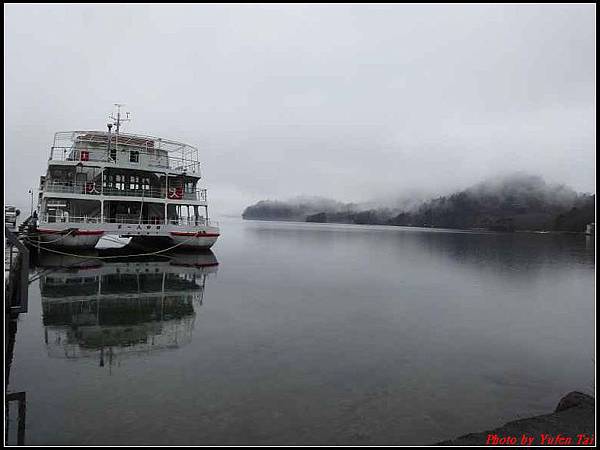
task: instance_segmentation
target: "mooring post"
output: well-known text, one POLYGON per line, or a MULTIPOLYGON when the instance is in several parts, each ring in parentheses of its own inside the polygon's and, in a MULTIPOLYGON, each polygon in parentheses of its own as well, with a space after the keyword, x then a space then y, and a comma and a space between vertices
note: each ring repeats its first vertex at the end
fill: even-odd
POLYGON ((26 313, 28 309, 28 296, 29 274, 29 251, 25 245, 18 239, 15 233, 5 226, 5 237, 11 247, 12 254, 12 247, 16 247, 19 251, 17 257, 16 263, 9 266, 9 287, 7 290, 10 294, 8 309, 12 313, 26 313), (13 269, 18 268, 19 273, 14 275, 13 269), (18 302, 15 301, 17 296, 18 302))

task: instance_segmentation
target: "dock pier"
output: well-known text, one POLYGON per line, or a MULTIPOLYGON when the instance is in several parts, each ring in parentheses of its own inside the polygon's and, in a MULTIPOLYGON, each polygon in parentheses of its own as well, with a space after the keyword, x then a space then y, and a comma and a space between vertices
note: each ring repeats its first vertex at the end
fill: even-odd
POLYGON ((13 359, 14 348, 19 314, 28 312, 29 262, 29 250, 18 238, 16 233, 5 226, 5 288, 4 292, 5 308, 5 407, 6 414, 5 419, 5 446, 8 442, 11 418, 10 409, 11 403, 16 403, 18 408, 17 417, 17 432, 16 441, 17 445, 25 445, 26 392, 9 392, 10 371, 13 359))

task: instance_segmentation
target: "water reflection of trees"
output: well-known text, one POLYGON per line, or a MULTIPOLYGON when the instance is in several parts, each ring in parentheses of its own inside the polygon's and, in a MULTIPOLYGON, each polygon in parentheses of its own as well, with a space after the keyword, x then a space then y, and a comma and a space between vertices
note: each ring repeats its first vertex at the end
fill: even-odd
POLYGON ((429 255, 433 258, 445 258, 452 262, 468 265, 472 267, 491 269, 497 272, 516 269, 524 276, 543 267, 564 268, 575 264, 593 267, 595 260, 595 239, 578 234, 534 233, 500 233, 477 231, 466 231, 431 228, 373 226, 357 226, 334 224, 259 223, 245 229, 262 245, 269 245, 274 248, 296 249, 300 248, 316 252, 335 252, 353 248, 353 253, 366 255, 377 254, 381 264, 386 256, 391 256, 395 259, 405 260, 409 254, 423 256, 429 255), (271 245, 273 240, 277 240, 277 246, 271 245))
POLYGON ((458 263, 500 269, 517 269, 524 274, 532 270, 553 266, 563 268, 574 264, 594 266, 594 249, 587 245, 584 237, 577 235, 538 234, 532 233, 448 233, 424 232, 414 234, 414 238, 418 241, 419 245, 431 251, 450 258, 458 263))
POLYGON ((207 278, 217 270, 218 261, 212 252, 198 254, 183 254, 160 258, 139 260, 70 260, 63 257, 48 256, 40 259, 42 274, 39 278, 42 303, 45 342, 50 356, 70 359, 87 358, 97 358, 100 366, 113 366, 121 360, 135 355, 167 350, 183 346, 191 341, 197 309, 203 302, 207 278))

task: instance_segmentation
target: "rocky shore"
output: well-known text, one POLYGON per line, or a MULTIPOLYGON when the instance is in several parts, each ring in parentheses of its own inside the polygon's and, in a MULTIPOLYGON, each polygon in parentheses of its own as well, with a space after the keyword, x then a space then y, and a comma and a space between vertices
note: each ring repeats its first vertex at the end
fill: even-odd
POLYGON ((561 399, 553 413, 509 422, 501 427, 492 430, 468 434, 452 440, 440 442, 436 445, 463 446, 482 445, 595 445, 594 435, 595 431, 595 398, 579 392, 571 392, 561 399))

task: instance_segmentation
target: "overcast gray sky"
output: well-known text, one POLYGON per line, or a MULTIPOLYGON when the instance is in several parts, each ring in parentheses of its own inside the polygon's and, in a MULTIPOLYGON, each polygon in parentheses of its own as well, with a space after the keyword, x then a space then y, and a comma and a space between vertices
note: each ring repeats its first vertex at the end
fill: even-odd
POLYGON ((462 6, 346 5, 227 5, 131 6, 115 5, 9 5, 4 8, 6 202, 29 208, 27 189, 36 186, 45 169, 54 131, 77 129, 104 129, 114 102, 125 102, 134 119, 123 130, 184 140, 200 148, 213 211, 219 214, 239 213, 247 205, 261 199, 287 198, 297 195, 319 195, 343 201, 363 201, 401 196, 410 190, 440 193, 472 184, 492 175, 517 170, 543 175, 548 181, 567 183, 579 191, 595 192, 595 36, 596 10, 594 5, 462 6))

